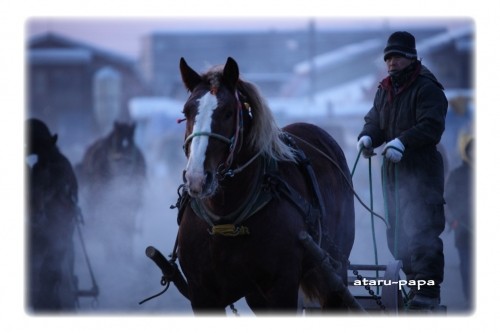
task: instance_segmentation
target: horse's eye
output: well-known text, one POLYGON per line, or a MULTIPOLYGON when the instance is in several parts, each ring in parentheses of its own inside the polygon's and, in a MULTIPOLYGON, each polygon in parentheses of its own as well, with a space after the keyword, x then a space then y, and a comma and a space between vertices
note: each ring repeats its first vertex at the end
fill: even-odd
POLYGON ((233 114, 234 113, 230 110, 226 112, 224 116, 226 120, 231 118, 233 114))

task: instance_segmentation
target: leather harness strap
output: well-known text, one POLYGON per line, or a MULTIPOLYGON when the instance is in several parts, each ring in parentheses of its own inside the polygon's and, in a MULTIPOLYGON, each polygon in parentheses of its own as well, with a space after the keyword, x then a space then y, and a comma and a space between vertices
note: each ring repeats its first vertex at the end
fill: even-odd
POLYGON ((229 214, 222 216, 217 215, 210 211, 203 202, 203 201, 197 198, 191 198, 190 205, 194 212, 208 224, 211 228, 210 232, 217 235, 217 230, 224 229, 220 227, 214 229, 214 226, 229 225, 227 224, 238 226, 254 214, 264 207, 272 200, 273 196, 271 192, 267 190, 267 188, 264 175, 277 169, 277 163, 273 160, 260 158, 259 169, 257 173, 257 177, 260 181, 255 182, 246 199, 238 208, 229 214))
POLYGON ((250 234, 248 228, 240 225, 245 221, 263 208, 274 198, 284 198, 294 205, 304 218, 308 227, 309 232, 317 242, 321 242, 321 222, 324 215, 324 205, 317 179, 309 159, 288 134, 284 133, 282 138, 285 143, 295 149, 298 163, 305 174, 315 198, 310 202, 304 198, 298 191, 293 188, 280 176, 277 162, 268 158, 259 157, 259 169, 256 178, 261 180, 256 182, 243 204, 231 213, 224 216, 217 215, 210 211, 200 199, 190 197, 182 185, 179 189, 183 193, 179 193, 179 198, 176 205, 170 208, 179 208, 178 221, 179 225, 186 206, 189 203, 195 214, 206 222, 210 226, 209 233, 214 235, 235 236, 250 234))

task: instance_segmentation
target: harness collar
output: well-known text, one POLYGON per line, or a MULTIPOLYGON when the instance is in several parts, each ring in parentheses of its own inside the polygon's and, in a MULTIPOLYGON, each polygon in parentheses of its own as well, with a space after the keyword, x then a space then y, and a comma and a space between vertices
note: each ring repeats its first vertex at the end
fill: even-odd
POLYGON ((240 225, 246 220, 267 205, 268 202, 272 200, 273 196, 272 192, 266 190, 265 184, 266 180, 265 174, 272 173, 277 170, 277 163, 275 160, 261 156, 260 162, 255 178, 260 180, 255 182, 248 195, 240 206, 230 213, 226 215, 222 216, 215 214, 207 208, 202 199, 196 198, 191 198, 190 203, 191 207, 197 216, 205 221, 210 227, 208 232, 213 235, 235 236, 249 234, 248 228, 240 225))

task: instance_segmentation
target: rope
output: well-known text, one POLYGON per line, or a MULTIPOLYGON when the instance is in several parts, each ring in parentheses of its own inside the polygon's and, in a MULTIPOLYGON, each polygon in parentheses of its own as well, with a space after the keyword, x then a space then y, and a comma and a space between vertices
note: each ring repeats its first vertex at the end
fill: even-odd
POLYGON ((263 151, 263 149, 256 154, 248 161, 242 166, 237 168, 233 170, 228 170, 228 174, 231 176, 233 176, 241 172, 252 163, 253 163, 253 161, 259 157, 263 151))
POLYGON ((382 183, 384 202, 384 213, 387 220, 389 220, 389 215, 387 202, 388 198, 387 193, 387 161, 384 157, 382 167, 382 183))
MULTIPOLYGON (((393 255, 396 260, 398 258, 399 226, 399 196, 397 192, 399 188, 398 181, 398 166, 399 165, 395 164, 395 172, 394 170, 395 176, 395 211, 394 232, 394 236, 393 255)), ((388 163, 385 157, 383 161, 382 181, 384 196, 384 207, 386 219, 389 220, 388 198, 387 183, 387 163, 388 163)))
POLYGON ((141 305, 146 302, 161 295, 167 291, 170 285, 170 281, 168 281, 164 290, 156 294, 145 299, 140 302, 139 301, 139 305, 141 305))
MULTIPOLYGON (((374 250, 374 254, 375 266, 379 264, 378 260, 378 256, 377 243, 376 239, 374 223, 373 204, 373 193, 372 170, 372 161, 371 156, 368 159, 369 167, 368 165, 369 179, 370 200, 371 224, 372 238, 374 250)), ((351 177, 353 177, 355 170, 361 154, 363 150, 359 150, 358 154, 351 173, 351 177)), ((379 271, 377 268, 376 273, 376 277, 378 281, 379 278, 379 271)), ((380 287, 377 284, 377 294, 378 296, 380 287)))
POLYGON ((334 165, 339 171, 345 180, 353 194, 363 207, 373 214, 375 216, 382 220, 386 225, 387 229, 391 227, 389 225, 383 217, 376 213, 367 206, 361 199, 354 189, 351 182, 352 178, 348 178, 343 171, 336 161, 335 161, 329 156, 325 153, 310 143, 299 137, 290 133, 287 133, 291 136, 292 136, 308 146, 313 149, 324 157, 334 165))
MULTIPOLYGON (((394 178, 395 178, 394 182, 395 206, 395 222, 394 239, 394 243, 393 254, 395 259, 399 258, 398 257, 398 250, 399 228, 399 197, 398 193, 399 189, 398 180, 398 165, 399 164, 395 163, 394 168, 394 178)), ((396 147, 390 146, 389 149, 393 149, 403 154, 403 150, 400 149, 396 147)), ((384 158, 384 162, 386 160, 385 156, 384 158)), ((386 200, 387 202, 387 198, 386 196, 386 200)))
POLYGON ((359 151, 353 167, 351 173, 351 178, 353 177, 357 164, 360 158, 360 156, 362 152, 361 148, 359 151))
POLYGON ((398 166, 396 163, 395 168, 395 229, 394 234, 395 232, 394 243, 394 256, 397 260, 398 256, 398 250, 399 228, 399 197, 398 193, 399 189, 398 182, 398 166))
MULTIPOLYGON (((80 226, 81 225, 77 223, 77 225, 76 225, 78 237, 80 241, 82 247, 82 251, 84 255, 85 261, 88 269, 92 284, 92 288, 89 292, 89 294, 93 296, 94 300, 97 301, 97 297, 99 294, 99 288, 96 281, 90 262, 89 258, 85 244, 80 226)), ((81 214, 80 212, 80 216, 81 218, 81 214)))
MULTIPOLYGON (((346 179, 347 183, 355 196, 365 209, 367 209, 371 214, 371 224, 373 244, 374 248, 375 264, 378 265, 378 254, 376 238, 374 226, 374 216, 379 217, 385 224, 388 229, 390 229, 390 225, 388 224, 387 220, 382 217, 373 211, 373 193, 371 159, 371 155, 369 158, 369 177, 370 199, 370 207, 368 208, 355 191, 352 185, 352 179, 361 154, 362 150, 359 151, 355 162, 351 172, 351 181, 349 181, 344 173, 338 164, 331 158, 322 151, 313 145, 306 141, 290 133, 288 134, 292 136, 299 140, 313 149, 319 153, 327 159, 338 168, 344 178, 346 179)), ((376 270, 376 278, 379 279, 379 270, 376 270)), ((379 287, 377 284, 377 294, 379 294, 379 287)))
MULTIPOLYGON (((400 215, 399 198, 398 192, 399 186, 398 182, 399 174, 399 168, 397 163, 394 167, 395 179, 395 211, 394 232, 394 236, 393 255, 396 260, 398 259, 399 253, 398 249, 399 245, 399 233, 400 221, 399 213, 400 215)), ((382 182, 384 196, 384 207, 386 219, 389 220, 388 203, 387 180, 387 160, 386 158, 383 159, 382 182)), ((403 296, 405 303, 409 300, 409 296, 404 288, 402 288, 403 296)))
MULTIPOLYGON (((372 236, 374 251, 375 263, 378 267, 379 262, 378 261, 378 254, 376 238, 374 224, 374 216, 375 215, 371 214, 371 224, 372 236)), ((373 212, 373 196, 372 175, 372 160, 370 156, 368 160, 369 164, 369 177, 370 199, 370 208, 373 212)), ((376 277, 378 281, 379 278, 379 271, 377 268, 376 273, 376 277)), ((377 283, 377 295, 379 294, 379 290, 380 288, 377 283)), ((359 158, 359 153, 358 156, 359 158)))

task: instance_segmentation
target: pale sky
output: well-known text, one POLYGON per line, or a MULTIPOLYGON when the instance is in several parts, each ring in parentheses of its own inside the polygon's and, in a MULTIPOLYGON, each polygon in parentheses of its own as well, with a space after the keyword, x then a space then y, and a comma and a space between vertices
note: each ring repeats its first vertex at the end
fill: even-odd
POLYGON ((342 29, 366 29, 385 27, 389 29, 403 28, 408 29, 425 26, 453 27, 454 26, 473 23, 473 19, 461 18, 404 18, 375 17, 371 18, 351 17, 313 17, 315 16, 261 18, 251 17, 230 18, 224 17, 211 16, 202 18, 185 17, 146 18, 70 18, 66 17, 46 18, 30 18, 26 20, 26 33, 27 37, 42 33, 53 32, 109 50, 120 53, 134 58, 138 57, 140 48, 140 38, 154 31, 231 31, 254 30, 262 31, 292 29, 307 29, 312 19, 318 30, 331 28, 342 29))

